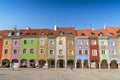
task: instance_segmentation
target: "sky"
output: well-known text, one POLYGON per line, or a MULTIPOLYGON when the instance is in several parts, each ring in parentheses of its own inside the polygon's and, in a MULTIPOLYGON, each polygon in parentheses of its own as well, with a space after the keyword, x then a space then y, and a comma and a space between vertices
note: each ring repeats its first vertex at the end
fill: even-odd
POLYGON ((74 27, 78 29, 91 28, 100 29, 104 27, 105 26, 116 27, 120 26, 120 1, 118 0, 0 0, 0 30, 11 29, 15 27, 18 29, 26 29, 27 27, 34 28, 48 28, 52 29, 54 28, 53 25, 55 24, 59 27, 74 27))

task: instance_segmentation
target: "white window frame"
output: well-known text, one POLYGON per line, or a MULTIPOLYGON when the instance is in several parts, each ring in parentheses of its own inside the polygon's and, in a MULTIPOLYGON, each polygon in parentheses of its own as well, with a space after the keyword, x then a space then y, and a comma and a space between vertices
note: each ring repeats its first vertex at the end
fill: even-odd
POLYGON ((82 45, 82 40, 78 40, 78 45, 82 45))
POLYGON ((40 53, 40 54, 44 54, 45 53, 45 49, 44 48, 40 48, 40 53), (43 50, 43 53, 41 53, 42 51, 41 50, 43 50))
POLYGON ((49 45, 54 45, 54 40, 50 40, 48 41, 49 43, 49 45), (50 42, 52 41, 52 43, 50 42))
POLYGON ((27 48, 24 48, 22 51, 23 54, 27 54, 27 48), (26 53, 24 53, 24 49, 26 49, 26 53))
POLYGON ((79 55, 83 55, 83 52, 81 48, 80 50, 79 48, 78 53, 79 55), (79 53, 80 51, 81 50, 81 54, 79 53))
POLYGON ((113 41, 110 41, 110 45, 111 46, 115 46, 115 42, 113 41), (112 42, 114 43, 112 44, 111 45, 112 42))
POLYGON ((15 49, 14 48, 13 53, 16 54, 18 54, 18 49, 15 49), (14 52, 16 50, 17 50, 17 52, 15 53, 14 52))
POLYGON ((41 39, 40 41, 40 45, 45 45, 45 40, 41 39))
POLYGON ((105 41, 101 41, 101 45, 105 45, 105 41))
POLYGON ((32 54, 36 53, 35 52, 35 49, 31 48, 30 50, 30 54, 32 54), (33 50, 33 52, 31 53, 31 50, 33 50))
POLYGON ((116 56, 117 54, 116 50, 112 50, 111 53, 113 56, 116 56), (114 53, 113 54, 113 52, 114 52, 114 53))
POLYGON ((86 48, 84 51, 84 55, 85 55, 87 56, 88 55, 89 55, 89 50, 88 50, 86 48), (87 55, 86 54, 85 53, 86 50, 87 50, 87 53, 87 55))
POLYGON ((97 50, 92 50, 92 56, 97 56, 97 50), (95 51, 95 55, 94 53, 95 51))
POLYGON ((48 53, 49 55, 54 55, 54 50, 55 49, 49 49, 48 53), (53 50, 53 53, 51 54, 50 54, 50 50, 53 50))
POLYGON ((97 41, 95 40, 91 40, 91 44, 93 45, 97 45, 97 41))
POLYGON ((28 43, 28 40, 25 40, 23 41, 24 45, 29 44, 28 43), (26 41, 26 44, 25 43, 24 41, 26 41))
POLYGON ((88 45, 88 40, 84 40, 84 45, 88 45), (87 43, 86 44, 86 42, 87 42, 87 43))
POLYGON ((16 40, 16 41, 14 41, 14 45, 17 45, 18 41, 16 40), (16 43, 17 42, 17 43, 16 43), (16 43, 16 44, 15 43, 16 43))
POLYGON ((8 52, 9 54, 8 49, 5 49, 4 50, 4 54, 8 54, 8 52), (5 52, 7 50, 7 53, 5 53, 5 52))
POLYGON ((30 44, 35 44, 35 40, 30 40, 30 44), (33 41, 33 42, 32 43, 32 41, 33 41))
POLYGON ((9 45, 10 43, 10 41, 9 40, 5 40, 5 46, 6 45, 9 45), (6 43, 7 41, 9 43, 7 44, 6 43))
POLYGON ((102 50, 101 49, 101 54, 104 55, 105 55, 106 55, 106 51, 105 50, 102 50), (103 53, 103 51, 104 51, 104 54, 103 53))
POLYGON ((68 40, 68 46, 73 46, 73 40, 68 40))

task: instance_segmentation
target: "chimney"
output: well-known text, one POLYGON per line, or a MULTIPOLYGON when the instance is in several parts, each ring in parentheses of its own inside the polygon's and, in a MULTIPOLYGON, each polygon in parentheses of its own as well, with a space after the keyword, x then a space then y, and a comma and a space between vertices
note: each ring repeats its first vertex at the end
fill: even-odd
POLYGON ((93 28, 92 26, 92 30, 95 30, 94 26, 93 28))
POLYGON ((57 25, 55 23, 54 25, 54 29, 56 32, 57 29, 57 25))
POLYGON ((26 30, 30 30, 30 27, 27 27, 26 30))
POLYGON ((106 24, 104 22, 104 29, 106 29, 106 24))

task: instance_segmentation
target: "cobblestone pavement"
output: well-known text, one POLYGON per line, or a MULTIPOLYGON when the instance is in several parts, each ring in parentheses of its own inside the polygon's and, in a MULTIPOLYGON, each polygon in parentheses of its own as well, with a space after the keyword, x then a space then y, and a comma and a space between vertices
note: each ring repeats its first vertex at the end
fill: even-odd
POLYGON ((120 70, 118 69, 110 69, 112 70, 108 69, 72 69, 74 70, 66 69, 38 69, 26 68, 28 69, 24 68, 26 69, 21 68, 14 71, 11 69, 0 68, 0 80, 120 80, 120 70))

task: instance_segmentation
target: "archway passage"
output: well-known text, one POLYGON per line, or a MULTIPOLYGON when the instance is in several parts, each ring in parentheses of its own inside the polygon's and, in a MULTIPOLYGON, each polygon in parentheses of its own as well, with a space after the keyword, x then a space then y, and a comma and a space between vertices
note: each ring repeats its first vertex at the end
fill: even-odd
POLYGON ((32 58, 29 62, 29 67, 34 68, 35 68, 35 60, 33 59, 32 58))
POLYGON ((89 68, 88 60, 84 60, 84 65, 83 63, 84 67, 85 68, 89 68))
POLYGON ((70 67, 74 67, 74 60, 69 60, 68 59, 67 64, 68 69, 70 67))
POLYGON ((65 68, 65 61, 61 59, 59 60, 57 60, 57 67, 60 68, 65 68))
POLYGON ((110 68, 113 69, 117 69, 118 67, 117 61, 116 60, 112 60, 110 64, 110 68))
POLYGON ((92 60, 91 63, 90 68, 92 68, 95 69, 93 68, 98 69, 100 67, 98 61, 96 60, 92 60))
POLYGON ((26 59, 22 59, 20 62, 21 66, 20 64, 20 67, 25 68, 27 67, 27 60, 26 59))
POLYGON ((38 63, 40 68, 44 68, 42 67, 45 66, 46 61, 44 60, 39 60, 38 63))
POLYGON ((2 62, 2 67, 5 68, 6 68, 10 67, 10 61, 7 59, 3 59, 2 62))
POLYGON ((49 59, 48 62, 48 68, 55 68, 55 60, 51 59, 49 59))
POLYGON ((17 63, 20 62, 16 59, 12 59, 12 63, 17 63))
POLYGON ((107 60, 102 60, 101 65, 101 69, 107 69, 108 67, 107 60))
POLYGON ((82 64, 81 60, 77 60, 77 64, 76 62, 77 68, 82 68, 82 64))

